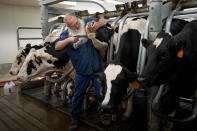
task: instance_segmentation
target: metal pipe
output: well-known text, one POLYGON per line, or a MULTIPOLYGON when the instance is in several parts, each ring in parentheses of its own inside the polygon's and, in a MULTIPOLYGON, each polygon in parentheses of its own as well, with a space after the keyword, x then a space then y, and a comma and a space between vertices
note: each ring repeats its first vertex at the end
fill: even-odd
POLYGON ((43 29, 40 27, 28 27, 24 26, 20 26, 16 28, 19 30, 20 29, 43 29))
POLYGON ((50 29, 49 33, 53 33, 52 32, 56 27, 61 26, 62 26, 61 29, 62 32, 63 29, 62 28, 65 24, 66 23, 57 23, 53 25, 50 29))
POLYGON ((195 10, 186 10, 180 11, 175 13, 174 16, 181 15, 194 14, 196 14, 197 13, 197 9, 193 9, 195 10))
MULTIPOLYGON (((78 17, 86 18, 90 17, 94 17, 95 15, 99 17, 105 16, 105 18, 108 18, 121 16, 122 12, 123 11, 110 11, 103 13, 89 14, 81 16, 78 17)), ((143 8, 145 7, 141 8, 134 9, 136 10, 134 11, 135 10, 127 11, 127 13, 137 13, 148 12, 148 8, 147 7, 143 8)))
MULTIPOLYGON (((176 9, 175 8, 167 19, 166 23, 166 27, 165 32, 169 33, 170 34, 171 34, 170 29, 172 20, 175 13, 181 10, 181 6, 179 5, 176 9)), ((177 4, 180 4, 180 0, 179 3, 177 4)))
POLYGON ((38 38, 34 37, 30 38, 26 37, 28 38, 19 38, 19 40, 31 40, 42 39, 42 37, 36 37, 38 38))
MULTIPOLYGON (((146 50, 144 46, 143 46, 141 41, 140 40, 140 44, 138 56, 137 66, 136 69, 138 74, 141 75, 143 69, 145 64, 146 56, 146 50)), ((144 39, 148 39, 148 33, 149 29, 148 31, 149 27, 149 17, 148 17, 146 22, 145 29, 142 35, 141 36, 141 40, 144 39)))
POLYGON ((193 8, 193 7, 197 7, 197 1, 195 0, 191 1, 187 1, 182 3, 181 4, 182 9, 193 8))
POLYGON ((48 36, 49 30, 48 15, 48 6, 43 4, 41 4, 41 13, 40 11, 41 16, 41 20, 42 34, 43 39, 45 39, 46 36, 48 36))
POLYGON ((197 9, 192 10, 188 10, 178 11, 181 9, 182 5, 180 6, 174 10, 173 11, 168 18, 166 22, 166 27, 165 32, 170 33, 168 34, 172 34, 170 32, 171 23, 174 16, 183 15, 192 14, 196 14, 197 13, 197 9))
POLYGON ((192 114, 189 114, 191 115, 185 118, 180 119, 176 119, 176 118, 160 113, 162 112, 159 112, 159 103, 162 93, 164 89, 164 88, 163 84, 159 89, 159 91, 158 91, 156 96, 153 101, 152 106, 153 113, 159 117, 165 120, 176 122, 181 123, 183 123, 191 121, 196 118, 197 114, 197 90, 194 94, 193 97, 193 101, 188 99, 183 98, 179 98, 181 99, 179 100, 184 102, 185 101, 190 103, 193 102, 193 107, 192 114))
POLYGON ((24 29, 41 29, 41 27, 30 27, 20 26, 16 28, 17 40, 17 46, 19 50, 20 44, 20 40, 24 40, 37 39, 43 39, 41 38, 20 38, 19 34, 19 30, 24 29))
POLYGON ((122 30, 125 22, 127 18, 132 17, 146 16, 148 16, 149 13, 147 12, 144 13, 130 14, 125 15, 121 20, 119 27, 118 39, 116 47, 115 54, 119 53, 118 52, 120 41, 121 36, 122 34, 122 30))
MULTIPOLYGON (((110 45, 108 49, 107 60, 107 64, 110 64, 108 63, 112 61, 112 58, 114 50, 114 45, 113 41, 114 37, 113 34, 110 41, 110 45)), ((111 26, 115 26, 121 18, 120 16, 118 17, 112 22, 111 26)))

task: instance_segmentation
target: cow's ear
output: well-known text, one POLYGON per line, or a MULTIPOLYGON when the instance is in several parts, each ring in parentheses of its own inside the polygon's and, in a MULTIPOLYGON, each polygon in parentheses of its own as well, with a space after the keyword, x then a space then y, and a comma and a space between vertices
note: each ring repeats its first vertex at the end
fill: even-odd
POLYGON ((146 48, 151 44, 151 41, 146 39, 142 39, 141 41, 143 46, 146 48))
POLYGON ((124 72, 126 77, 129 82, 132 82, 136 80, 137 78, 137 73, 136 72, 132 72, 127 69, 128 68, 123 67, 123 72, 124 72))
POLYGON ((25 47, 25 49, 31 49, 31 44, 29 42, 25 47))

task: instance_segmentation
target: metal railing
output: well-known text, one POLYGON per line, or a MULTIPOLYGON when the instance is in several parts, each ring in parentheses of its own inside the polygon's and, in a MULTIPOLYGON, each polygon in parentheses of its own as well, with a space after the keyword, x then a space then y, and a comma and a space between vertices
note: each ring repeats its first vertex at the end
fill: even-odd
POLYGON ((39 27, 31 27, 19 26, 19 28, 18 26, 16 30, 17 36, 17 46, 19 49, 20 45, 20 40, 38 40, 43 38, 41 37, 20 37, 19 32, 20 30, 25 29, 25 30, 30 29, 36 29, 37 31, 37 29, 41 30, 43 28, 39 27))

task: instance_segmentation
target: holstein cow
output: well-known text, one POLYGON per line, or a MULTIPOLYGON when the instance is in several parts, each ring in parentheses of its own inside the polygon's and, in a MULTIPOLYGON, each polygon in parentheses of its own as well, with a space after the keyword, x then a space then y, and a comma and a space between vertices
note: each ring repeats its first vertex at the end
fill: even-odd
MULTIPOLYGON (((123 95, 127 93, 126 92, 127 87, 129 87, 129 83, 135 81, 137 77, 136 70, 140 41, 141 35, 145 28, 146 19, 144 18, 131 18, 130 20, 129 18, 123 28, 123 33, 120 40, 120 48, 119 48, 117 56, 115 56, 115 60, 113 63, 109 64, 107 68, 105 69, 104 73, 99 74, 101 78, 103 86, 104 91, 102 92, 106 92, 105 97, 102 103, 102 105, 103 109, 113 111, 111 110, 115 109, 123 98, 123 95)), ((185 23, 184 21, 174 20, 172 25, 171 32, 173 31, 177 31, 177 28, 180 32, 180 26, 184 27, 185 23), (181 23, 177 27, 175 26, 176 29, 173 28, 174 23, 176 25, 177 23, 181 23)))
POLYGON ((123 96, 126 92, 127 87, 129 87, 129 83, 135 81, 137 77, 136 70, 138 56, 140 41, 141 35, 145 28, 146 20, 147 19, 141 18, 130 18, 128 19, 127 19, 126 23, 123 28, 123 32, 120 41, 120 48, 119 48, 117 56, 115 56, 115 61, 107 66, 107 67, 104 72, 105 73, 100 74, 103 86, 106 91, 105 97, 102 103, 103 108, 108 110, 112 110, 113 107, 117 107, 123 97, 123 96))
MULTIPOLYGON (((39 75, 42 74, 46 73, 50 71, 62 71, 65 69, 67 62, 68 64, 69 58, 66 49, 66 48, 62 50, 59 51, 55 50, 55 43, 50 44, 38 50, 32 49, 31 50, 29 54, 28 54, 22 67, 18 75, 18 78, 25 81, 25 80, 34 78, 39 75)), ((99 28, 96 32, 95 38, 93 36, 92 39, 93 39, 97 38, 95 45, 101 44, 101 46, 103 42, 107 43, 113 33, 111 33, 109 32, 113 32, 112 28, 107 27, 110 25, 106 25, 104 26, 99 28), (109 34, 107 35, 102 35, 106 33, 106 29, 109 34)), ((97 49, 100 50, 100 49, 101 48, 97 49)))
POLYGON ((22 66, 18 75, 18 78, 24 81, 25 81, 28 79, 30 79, 35 77, 43 73, 46 73, 50 71, 58 71, 64 69, 69 60, 69 58, 66 51, 66 48, 62 50, 58 51, 55 50, 55 42, 49 45, 42 48, 38 50, 32 49, 31 50, 29 54, 27 56, 23 65, 22 66))
POLYGON ((17 51, 15 59, 9 72, 12 75, 16 75, 18 74, 20 69, 24 62, 26 57, 29 53, 31 49, 33 49, 37 50, 42 48, 48 44, 49 44, 57 39, 60 33, 60 31, 56 31, 48 35, 42 43, 38 45, 31 46, 31 44, 28 44, 24 47, 26 48, 20 47, 19 47, 18 51, 17 51))
POLYGON ((196 42, 197 34, 197 20, 194 20, 186 25, 176 36, 172 36, 167 33, 162 33, 164 32, 159 33, 156 39, 152 45, 148 40, 143 40, 144 45, 147 49, 147 63, 139 80, 147 85, 155 85, 168 84, 168 92, 164 93, 159 104, 161 112, 167 114, 175 110, 179 103, 179 97, 185 97, 190 98, 191 96, 197 88, 197 46, 196 42))

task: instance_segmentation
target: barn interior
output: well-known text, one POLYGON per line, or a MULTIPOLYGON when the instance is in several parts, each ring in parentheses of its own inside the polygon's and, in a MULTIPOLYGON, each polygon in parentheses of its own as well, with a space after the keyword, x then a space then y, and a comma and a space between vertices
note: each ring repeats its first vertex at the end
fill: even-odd
MULTIPOLYGON (((46 50, 53 47, 51 44, 59 38, 61 33, 65 32, 70 27, 65 24, 64 18, 66 14, 70 13, 81 19, 92 18, 105 18, 115 33, 108 40, 108 46, 105 52, 105 62, 103 68, 104 72, 110 64, 114 62, 120 51, 122 46, 121 38, 128 22, 132 22, 132 18, 137 19, 146 19, 140 38, 137 62, 134 73, 138 75, 137 82, 137 86, 130 82, 123 97, 118 98, 120 101, 115 111, 111 109, 106 113, 103 108, 101 110, 106 118, 110 123, 105 125, 101 122, 98 109, 99 107, 94 89, 93 81, 90 81, 85 91, 82 103, 82 107, 79 127, 75 130, 84 131, 178 131, 187 130, 196 131, 197 127, 195 124, 197 121, 197 91, 194 91, 191 97, 178 97, 179 101, 178 105, 174 111, 168 114, 164 114, 159 111, 160 98, 165 92, 169 85, 163 83, 159 85, 152 85, 149 87, 140 83, 139 75, 141 76, 148 60, 146 49, 141 40, 146 39, 151 42, 154 42, 158 34, 162 31, 171 35, 171 26, 174 18, 183 20, 189 23, 196 20, 197 16, 197 0, 27 0, 9 0, 5 1, 0 1, 0 37, 1 35, 0 62, 0 130, 4 131, 27 130, 38 131, 36 130, 47 131, 67 131, 72 123, 71 118, 71 114, 73 99, 75 92, 75 69, 72 64, 68 62, 61 68, 42 66, 47 55, 41 53, 35 56, 35 62, 40 66, 32 69, 38 74, 29 76, 21 73, 23 68, 27 72, 26 60, 30 58, 30 54, 34 53, 31 48, 38 45, 42 45, 46 50), (30 49, 28 53, 24 55, 20 52, 22 48, 25 54, 26 48, 30 49), (125 116, 126 112, 129 115, 125 116), (40 58, 42 60, 39 64, 40 58)), ((74 36, 74 37, 91 39, 86 35, 74 36)), ((138 28, 128 24, 130 29, 138 28)), ((97 79, 102 86, 102 81, 98 76, 97 79)), ((48 63, 51 65, 52 57, 48 63)), ((103 97, 106 97, 106 90, 103 97)), ((189 90, 190 84, 187 85, 189 90)))

